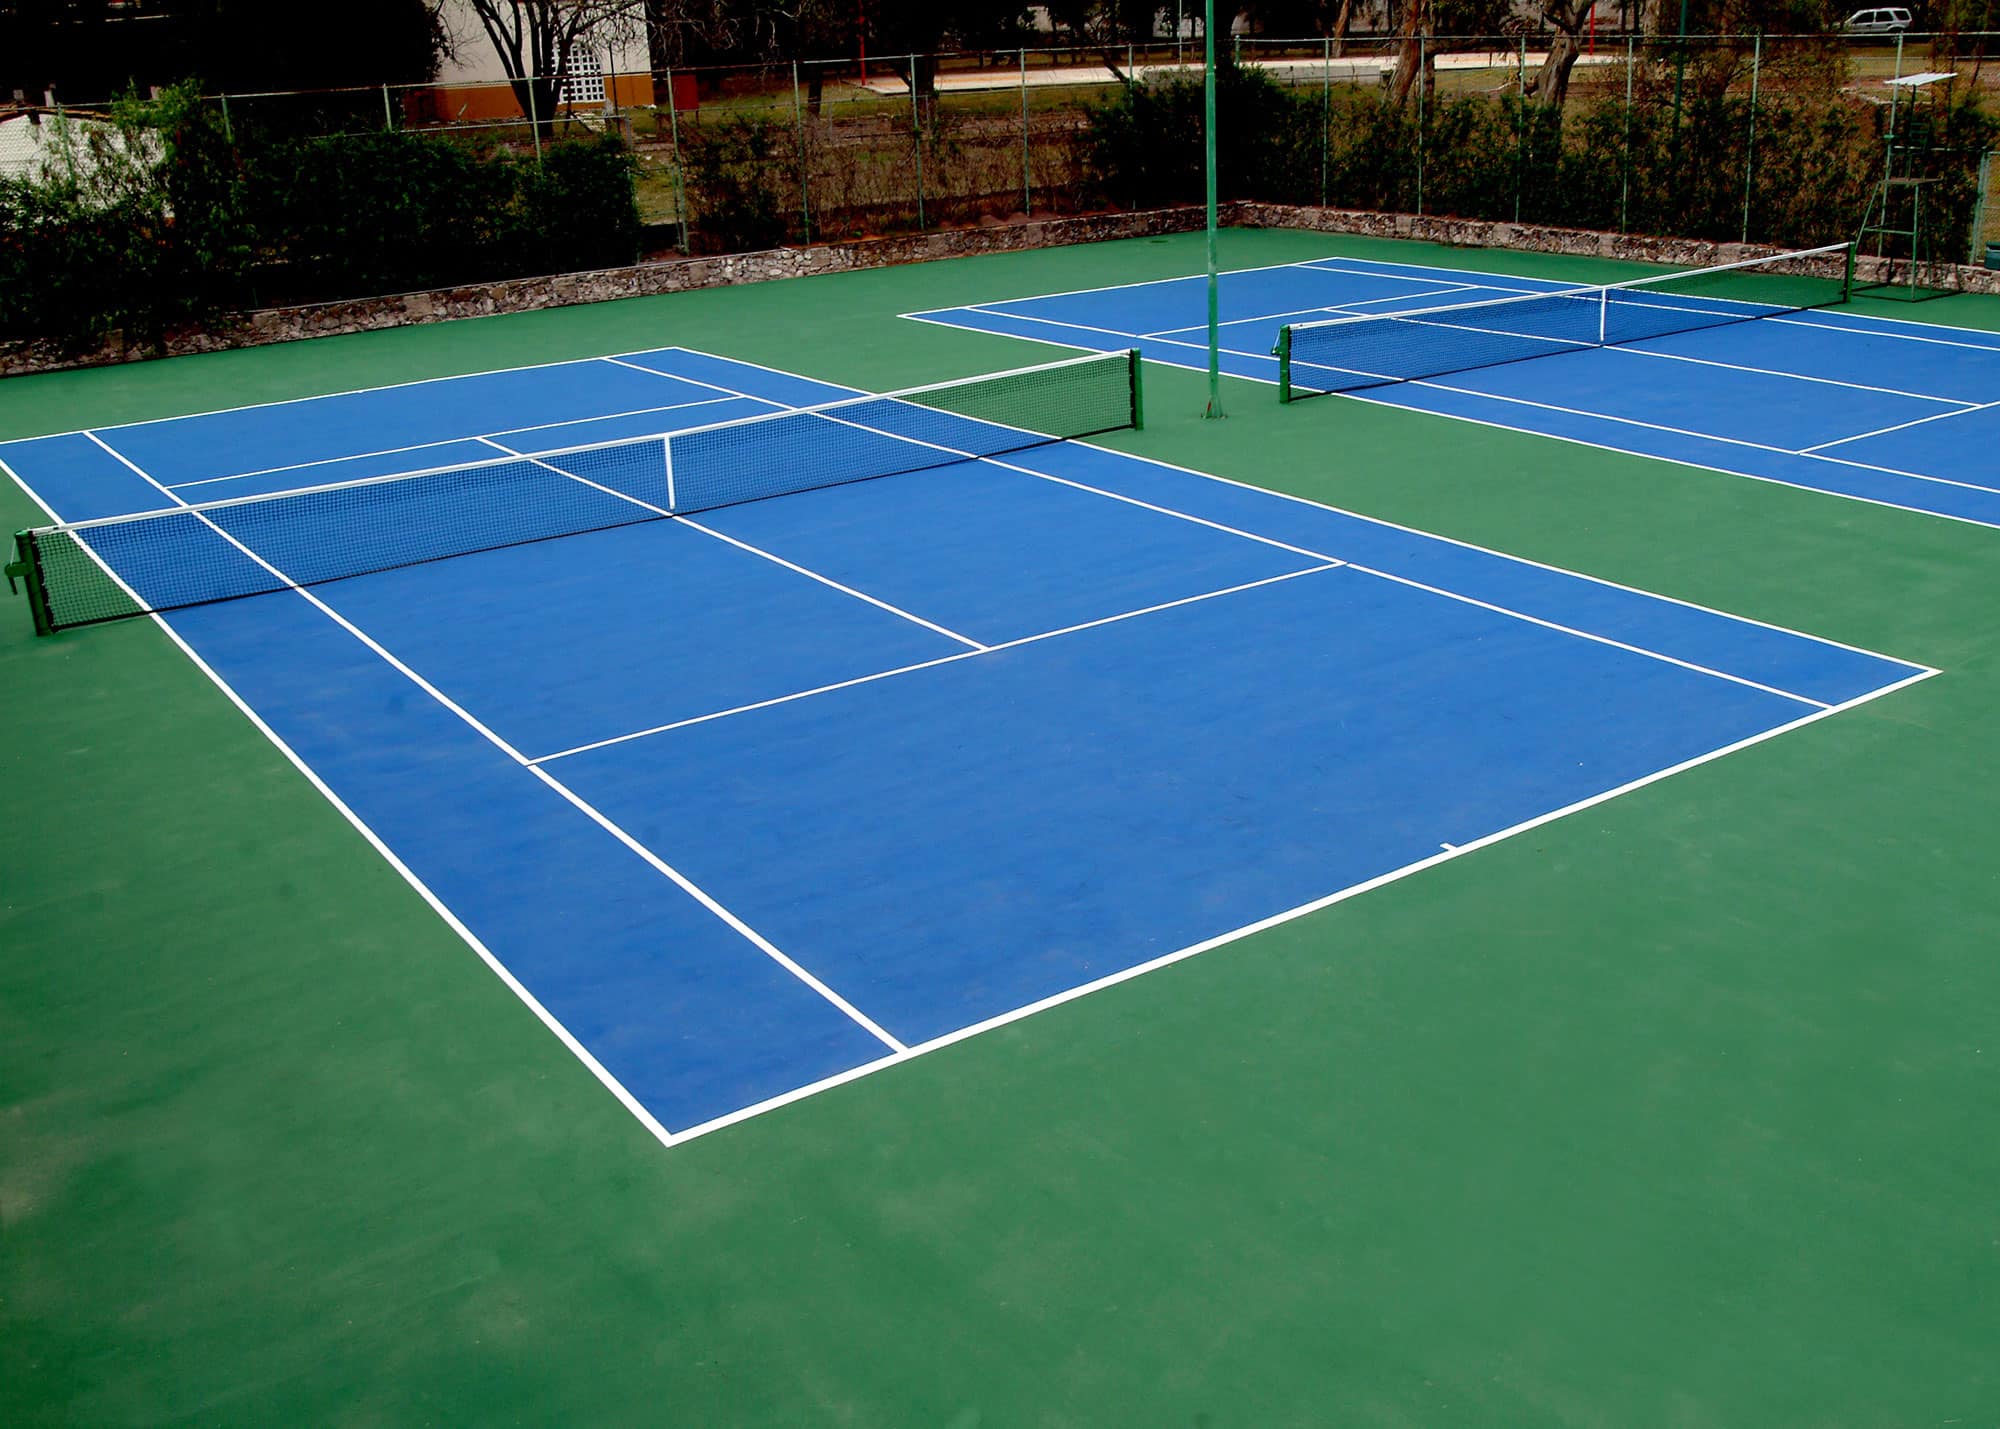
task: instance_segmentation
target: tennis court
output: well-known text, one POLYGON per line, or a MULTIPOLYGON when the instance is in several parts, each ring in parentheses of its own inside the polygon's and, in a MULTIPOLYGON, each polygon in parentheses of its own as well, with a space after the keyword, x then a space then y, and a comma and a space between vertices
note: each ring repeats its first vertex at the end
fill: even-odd
MULTIPOLYGON (((777 282, 0 383, 8 529, 30 528, 45 637, 18 596, 0 614, 11 816, 0 828, 0 1031, 16 1048, 0 1133, 0 1403, 26 1422, 928 1424, 1813 1424, 1975 1419, 1992 1400, 1992 877, 1990 747, 2000 550, 1974 525, 1412 410, 1403 386, 1280 404, 1272 358, 1206 422, 1202 380, 1143 341, 1077 357, 907 315, 993 292, 1008 306, 1199 270, 1199 234, 777 282)), ((1630 270, 1290 233, 1225 233, 1237 272, 1443 272, 1480 291, 1577 292, 1630 270)), ((1965 372, 1994 334, 1906 320, 1865 301, 1731 328, 1736 342, 1823 321, 1923 327, 1965 372)), ((1475 378, 1629 360, 1608 350, 1481 369, 1475 378)), ((1928 314, 2000 325, 1977 299, 1928 314)))
MULTIPOLYGON (((1602 291, 1551 280, 1338 256, 1223 274, 1220 293, 1222 371, 1301 393, 1342 392, 1362 400, 1988 525, 2000 525, 2000 475, 1978 457, 2000 434, 2000 339, 1985 333, 1847 311, 1838 249, 1818 253, 1819 265, 1762 258, 1721 273, 1642 280, 1611 294, 1609 333, 1603 331, 1602 291), (1287 325, 1307 344, 1292 354, 1288 381, 1276 349, 1287 325)), ((1137 346, 1150 360, 1193 368, 1206 367, 1205 287, 1202 279, 1176 279, 914 312, 918 320, 1098 351, 1137 346)))
POLYGON ((1137 369, 1123 357, 1083 359, 883 403, 819 382, 702 353, 672 349, 7 444, 0 461, 75 529, 40 557, 57 623, 88 623, 121 594, 61 565, 101 561, 335 796, 623 1101, 669 1141, 1200 951, 1676 770, 1876 697, 1935 672, 979 417, 997 412, 1083 434, 1131 426, 1137 369))

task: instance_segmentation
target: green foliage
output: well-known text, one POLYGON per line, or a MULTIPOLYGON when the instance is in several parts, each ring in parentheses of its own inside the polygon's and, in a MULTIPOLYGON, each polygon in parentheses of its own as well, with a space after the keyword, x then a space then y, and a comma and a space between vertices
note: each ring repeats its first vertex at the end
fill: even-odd
POLYGON ((633 263, 640 254, 641 218, 635 194, 636 163, 630 150, 614 136, 603 136, 594 140, 563 143, 550 147, 540 168, 524 170, 520 207, 522 258, 531 271, 547 273, 615 267, 633 263))
MULTIPOLYGON (((1199 77, 1176 73, 1129 84, 1113 100, 1090 113, 1091 169, 1097 185, 1110 201, 1139 208, 1204 199, 1203 85, 1199 77)), ((1301 200, 1318 183, 1318 98, 1293 95, 1262 71, 1238 66, 1226 54, 1218 57, 1216 84, 1218 168, 1221 199, 1301 200)))
MULTIPOLYGON (((1854 236, 1880 172, 1885 109, 1839 95, 1809 90, 1761 98, 1754 111, 1747 97, 1687 94, 1677 115, 1668 93, 1640 96, 1628 111, 1621 97, 1560 107, 1508 96, 1452 96, 1426 105, 1420 136, 1415 105, 1397 106, 1381 95, 1336 101, 1328 117, 1326 201, 1335 206, 1585 228, 1728 240, 1744 237, 1746 198, 1750 241, 1786 246, 1814 246, 1854 236)), ((1927 194, 1927 222, 1945 255, 1961 251, 1971 215, 1978 153, 2000 140, 2000 123, 1971 99, 1902 120, 1919 173, 1940 180, 1927 194)))
POLYGON ((791 214, 796 211, 796 137, 789 123, 757 117, 738 117, 686 130, 681 149, 689 201, 694 212, 693 243, 706 253, 766 250, 786 241, 791 214))
POLYGON ((69 348, 90 345, 114 329, 141 343, 155 338, 170 324, 199 318, 236 299, 248 251, 241 228, 242 177, 224 137, 190 85, 166 91, 156 100, 121 99, 105 121, 50 118, 44 170, 31 180, 0 181, 0 333, 51 337, 69 348))
POLYGON ((155 102, 122 101, 106 128, 74 128, 54 172, 34 182, 0 183, 0 335, 49 337, 80 349, 119 329, 132 341, 154 341, 165 329, 250 303, 331 299, 630 263, 638 257, 640 226, 631 153, 613 137, 552 144, 540 164, 532 156, 395 132, 299 139, 225 134, 219 111, 182 88, 155 102))

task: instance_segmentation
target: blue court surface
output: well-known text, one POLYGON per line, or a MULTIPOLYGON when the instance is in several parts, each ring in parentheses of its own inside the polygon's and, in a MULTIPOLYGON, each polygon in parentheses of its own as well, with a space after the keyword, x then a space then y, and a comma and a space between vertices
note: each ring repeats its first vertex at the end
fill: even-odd
MULTIPOLYGON (((1346 394, 1350 397, 2000 527, 2000 465, 1989 456, 2000 437, 2000 334, 1817 309, 1615 346, 1597 347, 1346 394)), ((1281 327, 1349 315, 1412 311, 1562 289, 1568 285, 1521 277, 1338 257, 1223 274, 1220 285, 1222 371, 1240 377, 1276 383, 1279 369, 1272 352, 1281 327)), ((1139 349, 1150 360, 1206 371, 1205 278, 1193 277, 906 314, 918 320, 1089 350, 1139 349)))
MULTIPOLYGON (((1922 667, 1083 443, 1069 444, 472 555, 181 611, 158 619, 633 1112, 670 1143, 1318 907, 1936 673, 1922 667)), ((849 395, 830 385, 680 348, 311 399, 0 445, 0 461, 61 519, 74 520, 644 432, 662 432, 849 395)), ((1108 323, 1131 291, 1090 299, 1108 323)))

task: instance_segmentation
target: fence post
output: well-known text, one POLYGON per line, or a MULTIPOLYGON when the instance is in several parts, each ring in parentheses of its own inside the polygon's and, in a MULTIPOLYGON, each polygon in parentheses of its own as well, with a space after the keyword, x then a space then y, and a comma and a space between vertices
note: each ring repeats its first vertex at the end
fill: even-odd
POLYGON ((1626 78, 1623 132, 1621 147, 1621 189, 1619 211, 1619 231, 1622 236, 1628 231, 1628 214, 1631 170, 1630 153, 1633 111, 1634 66, 1635 62, 1634 37, 1628 33, 1626 49, 1626 78))
POLYGON ((1752 86, 1746 136, 1745 180, 1740 242, 1749 243, 1754 171, 1754 155, 1760 87, 1762 30, 1756 33, 1753 42, 1752 86))
POLYGON ((799 180, 801 192, 801 212, 803 241, 811 243, 811 227, 809 197, 809 171, 798 82, 798 62, 795 58, 791 63, 792 75, 792 97, 799 168, 799 180))
POLYGON ((1026 51, 1024 46, 1019 53, 1021 121, 1023 202, 1023 214, 1032 216, 1032 197, 1029 96, 1027 82, 1026 51))
POLYGON ((1320 204, 1322 208, 1327 207, 1329 196, 1329 152, 1331 61, 1331 38, 1323 38, 1323 66, 1322 109, 1319 132, 1321 165, 1320 204))
POLYGON ((678 127, 678 108, 671 67, 665 70, 667 85, 676 209, 681 249, 684 255, 691 253, 690 238, 690 218, 685 192, 683 166, 678 127))
POLYGON ((1527 121, 1525 78, 1526 54, 1526 37, 1523 33, 1518 40, 1516 99, 1517 107, 1517 144, 1514 192, 1513 220, 1517 225, 1521 219, 1523 191, 1526 178, 1527 121))
POLYGON ((1418 36, 1417 73, 1414 83, 1417 96, 1416 179, 1415 215, 1422 218, 1423 209, 1426 145, 1426 100, 1424 79, 1427 59, 1427 39, 1421 32, 1418 36))
POLYGON ((393 132, 395 128, 391 103, 389 86, 385 83, 382 87, 382 93, 385 122, 385 132, 393 132))
POLYGON ((908 80, 911 102, 913 147, 915 158, 916 191, 918 226, 921 231, 926 227, 924 204, 923 149, 920 114, 917 91, 917 57, 914 53, 908 56, 908 80))
POLYGON ((536 161, 538 167, 542 161, 542 146, 534 90, 534 76, 529 75, 524 86, 527 98, 527 107, 536 161))

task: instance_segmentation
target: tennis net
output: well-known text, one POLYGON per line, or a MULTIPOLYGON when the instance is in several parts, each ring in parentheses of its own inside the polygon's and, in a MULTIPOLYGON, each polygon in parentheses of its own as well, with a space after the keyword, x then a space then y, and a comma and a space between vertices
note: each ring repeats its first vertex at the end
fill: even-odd
POLYGON ((884 394, 857 397, 635 440, 550 451, 22 531, 7 576, 24 579, 37 631, 41 633, 298 588, 486 551, 701 512, 777 496, 963 463, 1140 424, 1139 355, 1119 351, 884 394))
POLYGON ((1284 327, 1278 341, 1281 400, 1358 390, 1757 320, 1845 302, 1851 294, 1852 245, 1840 244, 1661 276, 1383 314, 1358 315, 1284 327))

